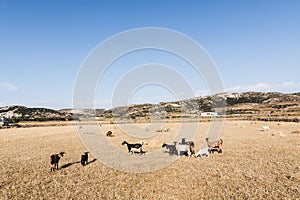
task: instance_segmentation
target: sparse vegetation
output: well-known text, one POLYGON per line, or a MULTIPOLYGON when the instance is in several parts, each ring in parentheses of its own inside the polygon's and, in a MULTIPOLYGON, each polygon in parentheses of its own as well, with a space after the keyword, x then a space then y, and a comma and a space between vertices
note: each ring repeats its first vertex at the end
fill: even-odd
MULTIPOLYGON (((280 126, 271 122, 244 122, 240 121, 232 122, 228 121, 225 125, 222 135, 224 141, 222 154, 214 154, 206 158, 181 158, 165 168, 151 173, 135 174, 114 170, 97 161, 82 167, 80 163, 81 153, 86 151, 81 143, 73 126, 55 127, 42 127, 22 129, 0 129, 1 169, 0 174, 0 199, 187 199, 297 199, 300 195, 300 175, 299 170, 300 162, 299 157, 300 135, 294 130, 300 130, 299 124, 282 122, 280 126), (49 171, 49 155, 62 149, 68 153, 60 160, 59 170, 51 173, 49 171), (260 132, 261 126, 266 124, 272 128, 267 132, 260 132), (285 137, 270 136, 273 132, 284 132, 285 137)), ((169 142, 170 137, 174 135, 180 124, 176 123, 167 123, 171 130, 167 133, 157 133, 158 137, 152 139, 145 148, 146 151, 153 151, 157 149, 164 151, 160 146, 165 142, 169 142)), ((200 123, 201 127, 195 138, 195 147, 198 151, 205 140, 204 140, 209 123, 200 123)), ((125 151, 128 150, 120 144, 126 135, 118 129, 114 129, 116 133, 115 137, 110 138, 113 143, 125 151)), ((113 129, 114 125, 106 124, 102 126, 103 134, 113 129)), ((92 153, 88 160, 94 160, 92 153)), ((112 154, 110 159, 117 159, 112 154)))

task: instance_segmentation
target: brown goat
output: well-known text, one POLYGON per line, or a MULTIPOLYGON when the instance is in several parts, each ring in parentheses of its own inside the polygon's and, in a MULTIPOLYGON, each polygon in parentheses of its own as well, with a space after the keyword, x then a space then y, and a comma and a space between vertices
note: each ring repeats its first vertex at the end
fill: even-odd
POLYGON ((113 131, 108 131, 106 135, 108 137, 113 137, 114 136, 112 132, 113 131))
POLYGON ((218 153, 222 153, 222 147, 223 141, 222 139, 212 142, 209 141, 209 138, 206 138, 207 145, 208 147, 209 153, 214 153, 212 152, 217 151, 218 153))
POLYGON ((50 156, 51 170, 51 172, 55 170, 55 167, 57 171, 58 169, 58 165, 60 158, 64 156, 65 152, 59 152, 61 153, 54 154, 50 156))

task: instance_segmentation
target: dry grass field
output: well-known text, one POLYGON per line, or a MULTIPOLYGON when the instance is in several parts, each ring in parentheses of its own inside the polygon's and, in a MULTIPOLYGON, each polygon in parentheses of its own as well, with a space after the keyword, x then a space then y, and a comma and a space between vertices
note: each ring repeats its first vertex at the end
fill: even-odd
MULTIPOLYGON (((163 169, 157 171, 145 173, 131 173, 116 170, 106 166, 99 161, 91 162, 84 167, 79 164, 81 154, 86 150, 77 134, 76 127, 72 125, 5 129, 0 129, 0 199, 300 199, 300 123, 233 121, 226 121, 221 137, 224 141, 223 154, 216 153, 206 158, 189 158, 183 156, 163 169), (64 166, 60 170, 50 173, 49 155, 65 150, 66 154, 61 160, 59 166, 64 166), (262 124, 270 127, 270 131, 261 131, 262 124)), ((163 151, 161 146, 164 141, 169 141, 178 127, 178 123, 169 123, 165 126, 170 128, 171 132, 156 133, 152 140, 147 140, 148 145, 143 148, 147 151, 163 151)), ((130 140, 129 136, 125 135, 122 131, 109 124, 104 124, 101 128, 105 134, 107 130, 112 130, 115 136, 108 139, 120 149, 127 150, 121 143, 124 139, 130 140)), ((198 151, 204 140, 209 123, 203 121, 199 126, 198 132, 194 140, 198 151)), ((89 161, 94 159, 91 154, 89 161)))

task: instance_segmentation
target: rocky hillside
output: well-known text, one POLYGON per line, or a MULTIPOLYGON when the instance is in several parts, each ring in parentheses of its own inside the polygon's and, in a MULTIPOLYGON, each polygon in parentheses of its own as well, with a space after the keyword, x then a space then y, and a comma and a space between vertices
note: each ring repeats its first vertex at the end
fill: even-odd
POLYGON ((201 113, 214 112, 220 115, 234 116, 243 115, 270 116, 299 116, 300 112, 300 93, 290 94, 286 94, 271 92, 272 93, 250 92, 244 93, 226 93, 210 96, 198 97, 181 101, 171 102, 162 102, 158 104, 151 104, 133 105, 126 107, 120 107, 105 111, 101 116, 104 117, 112 117, 130 118, 154 116, 169 117, 175 118, 180 116, 183 117, 201 116, 201 113), (226 113, 219 113, 219 108, 226 106, 226 113))
POLYGON ((61 112, 55 110, 44 108, 28 108, 24 106, 8 106, 4 107, 0 107, 0 118, 3 122, 6 119, 17 122, 20 121, 46 121, 57 120, 61 120, 65 121, 73 119, 73 115, 69 113, 61 112))
POLYGON ((29 120, 34 121, 57 120, 68 120, 92 117, 97 117, 100 119, 114 118, 125 119, 138 119, 142 118, 146 119, 150 117, 163 118, 189 118, 201 116, 204 113, 213 113, 217 115, 226 115, 228 118, 237 116, 248 117, 263 119, 267 117, 272 118, 284 117, 289 118, 298 118, 300 115, 300 93, 289 94, 285 94, 274 92, 265 93, 257 92, 248 92, 244 93, 224 93, 211 96, 198 97, 181 101, 171 102, 161 102, 157 104, 148 104, 134 105, 119 107, 107 110, 103 109, 98 109, 94 110, 88 109, 77 110, 71 109, 64 109, 59 111, 43 108, 27 108, 23 106, 9 106, 0 108, 0 118, 4 118, 23 121, 29 120), (226 107, 225 112, 221 113, 219 108, 226 107))

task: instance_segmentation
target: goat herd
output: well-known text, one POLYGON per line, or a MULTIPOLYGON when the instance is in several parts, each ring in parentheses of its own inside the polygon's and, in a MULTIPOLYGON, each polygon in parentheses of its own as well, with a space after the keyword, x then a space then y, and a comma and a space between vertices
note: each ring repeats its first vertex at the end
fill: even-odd
MULTIPOLYGON (((209 138, 206 138, 206 143, 207 145, 196 153, 195 152, 195 146, 193 141, 187 141, 183 138, 181 143, 174 142, 174 144, 168 144, 164 143, 161 147, 166 149, 170 155, 176 155, 178 156, 185 155, 189 157, 193 155, 196 157, 201 157, 206 156, 207 158, 210 154, 215 152, 222 153, 222 148, 223 140, 221 139, 213 142, 209 141, 209 138)), ((142 150, 144 143, 137 143, 131 144, 123 140, 122 145, 127 145, 128 151, 128 153, 140 153, 141 155, 146 153, 146 152, 142 150)))
MULTIPOLYGON (((216 141, 209 141, 209 138, 206 138, 206 146, 198 151, 199 152, 195 153, 195 146, 193 141, 186 141, 183 137, 180 143, 174 142, 174 144, 168 144, 164 143, 161 147, 166 149, 170 155, 176 155, 178 156, 185 155, 189 157, 193 156, 196 157, 208 157, 210 153, 211 154, 215 152, 222 153, 222 149, 223 141, 224 140, 220 139, 216 141)), ((143 156, 146 152, 142 149, 144 142, 140 143, 128 143, 127 141, 123 141, 121 145, 126 145, 128 150, 128 153, 135 154, 133 153, 138 153, 143 156)), ((50 156, 51 170, 51 172, 55 170, 55 169, 58 170, 58 165, 60 158, 64 156, 66 152, 59 152, 61 153, 54 154, 50 156)), ((87 165, 88 161, 88 153, 90 152, 85 152, 83 153, 85 154, 81 155, 81 160, 80 162, 82 166, 83 166, 87 165)), ((114 136, 112 132, 113 131, 108 131, 106 135, 108 137, 112 137, 114 136)))

